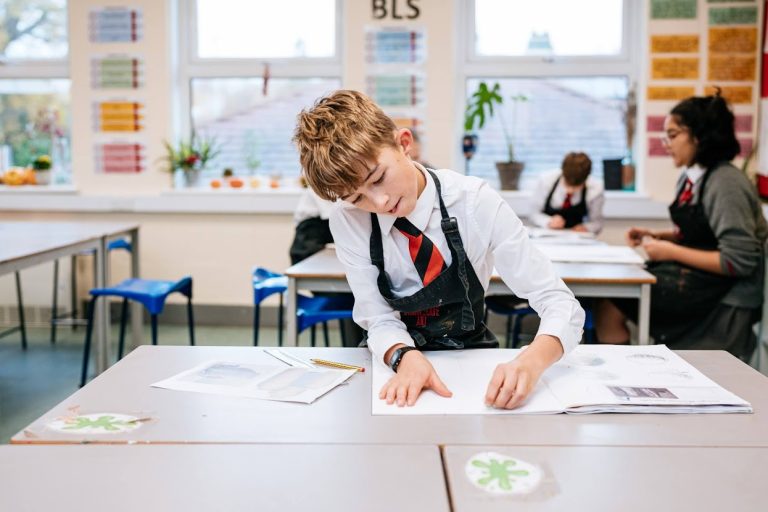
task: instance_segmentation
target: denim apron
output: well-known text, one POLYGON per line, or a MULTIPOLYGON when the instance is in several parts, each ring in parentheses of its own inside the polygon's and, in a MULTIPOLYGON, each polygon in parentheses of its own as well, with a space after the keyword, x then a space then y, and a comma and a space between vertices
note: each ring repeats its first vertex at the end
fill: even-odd
POLYGON ((385 270, 381 231, 376 214, 371 213, 372 228, 370 242, 371 261, 379 270, 377 281, 379 292, 393 309, 400 312, 401 318, 419 350, 440 350, 482 348, 498 348, 498 341, 483 322, 485 292, 465 252, 455 216, 450 218, 442 198, 440 181, 432 171, 428 171, 436 186, 441 214, 441 227, 449 246, 452 259, 451 265, 423 288, 408 297, 396 297, 392 290, 391 280, 385 270))
POLYGON ((587 195, 587 189, 586 184, 582 190, 582 196, 581 201, 577 204, 565 209, 563 208, 556 209, 551 206, 551 200, 554 193, 560 180, 559 178, 555 182, 546 199, 544 213, 550 216, 559 215, 565 219, 565 228, 571 228, 583 223, 588 214, 586 199, 587 195))

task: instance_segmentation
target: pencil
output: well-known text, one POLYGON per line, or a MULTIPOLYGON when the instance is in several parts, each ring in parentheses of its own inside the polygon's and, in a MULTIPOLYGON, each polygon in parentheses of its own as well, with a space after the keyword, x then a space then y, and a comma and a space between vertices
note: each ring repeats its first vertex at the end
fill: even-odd
POLYGON ((362 367, 343 363, 319 359, 310 359, 312 363, 318 365, 325 366, 342 369, 354 370, 360 372, 364 372, 366 368, 362 367))

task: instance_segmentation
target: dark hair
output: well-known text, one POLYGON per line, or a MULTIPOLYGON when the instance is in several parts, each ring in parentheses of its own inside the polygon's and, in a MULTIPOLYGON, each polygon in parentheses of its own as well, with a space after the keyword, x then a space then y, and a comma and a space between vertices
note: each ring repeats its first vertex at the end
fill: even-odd
POLYGON ((568 186, 579 186, 585 183, 591 171, 592 163, 588 155, 582 152, 571 152, 566 155, 563 160, 561 166, 563 178, 568 186))
POLYGON ((697 145, 693 163, 697 163, 706 169, 714 168, 718 163, 732 160, 740 151, 740 145, 735 135, 734 126, 734 117, 725 100, 719 95, 721 90, 717 89, 715 95, 703 97, 691 97, 684 100, 675 106, 670 113, 678 124, 687 128, 691 137, 696 139, 697 145))

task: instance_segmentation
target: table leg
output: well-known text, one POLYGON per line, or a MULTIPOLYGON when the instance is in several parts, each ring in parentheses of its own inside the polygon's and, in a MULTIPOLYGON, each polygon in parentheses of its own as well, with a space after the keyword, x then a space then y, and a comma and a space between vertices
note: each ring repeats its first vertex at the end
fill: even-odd
POLYGON ((649 329, 650 323, 650 284, 641 284, 641 293, 639 302, 638 323, 638 336, 640 345, 649 345, 650 343, 649 329))
MULTIPOLYGON (((142 305, 135 301, 131 301, 131 348, 135 348, 139 346, 143 343, 143 318, 144 310, 142 305)), ((138 228, 130 231, 130 240, 132 248, 131 255, 131 278, 140 278, 140 267, 139 269, 140 256, 139 235, 138 228)))
MULTIPOLYGON (((95 354, 97 376, 108 367, 109 355, 108 353, 110 320, 109 313, 109 303, 107 299, 104 299, 96 301, 95 321, 96 333, 95 354)), ((97 289, 106 286, 107 278, 107 237, 100 237, 94 258, 95 270, 95 285, 97 289)))
POLYGON ((286 326, 287 330, 284 342, 285 346, 297 346, 298 342, 297 323, 297 284, 295 278, 289 276, 288 281, 286 312, 286 326))

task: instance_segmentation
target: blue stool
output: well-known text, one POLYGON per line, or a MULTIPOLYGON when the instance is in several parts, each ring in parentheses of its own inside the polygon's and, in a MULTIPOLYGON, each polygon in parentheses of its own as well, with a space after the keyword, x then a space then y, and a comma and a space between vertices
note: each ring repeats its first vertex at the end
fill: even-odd
POLYGON ((141 303, 149 311, 151 318, 152 344, 157 346, 157 317, 163 310, 166 298, 172 293, 178 292, 187 297, 187 308, 190 345, 195 345, 194 334, 194 324, 192 302, 192 278, 188 276, 176 281, 169 281, 138 279, 128 279, 113 287, 94 289, 90 290, 91 298, 88 309, 87 328, 83 360, 81 380, 81 387, 85 384, 89 360, 95 304, 99 297, 117 296, 123 298, 122 306, 118 354, 118 360, 123 354, 128 301, 133 300, 141 303))
MULTIPOLYGON (((56 328, 58 324, 67 324, 72 325, 74 330, 79 321, 77 318, 77 283, 75 266, 77 255, 71 257, 71 273, 70 277, 71 297, 71 311, 60 315, 57 314, 58 308, 58 293, 59 259, 54 260, 53 292, 52 311, 50 322, 51 326, 51 332, 50 343, 56 343, 56 328)), ((107 250, 110 252, 114 250, 124 250, 128 252, 132 252, 132 246, 126 239, 118 238, 108 243, 107 250)), ((89 251, 83 254, 90 254, 94 251, 89 251)))
POLYGON ((300 333, 310 326, 311 330, 311 346, 316 347, 316 324, 322 322, 324 336, 325 346, 329 347, 329 335, 327 322, 333 320, 339 320, 339 324, 342 346, 346 346, 345 331, 341 320, 348 318, 352 318, 352 301, 345 297, 324 296, 314 297, 308 297, 299 295, 297 305, 297 332, 300 333))
POLYGON ((514 348, 518 347, 520 343, 520 335, 523 317, 536 313, 528 304, 526 300, 514 298, 509 296, 491 296, 486 298, 486 323, 487 321, 487 313, 489 310, 497 314, 507 316, 506 337, 506 346, 514 348))
POLYGON ((256 267, 252 273, 252 283, 254 295, 253 345, 258 347, 260 320, 260 305, 262 301, 273 294, 278 293, 280 302, 278 313, 278 344, 282 347, 283 339, 283 293, 287 291, 288 278, 281 274, 274 272, 262 267, 256 267))

